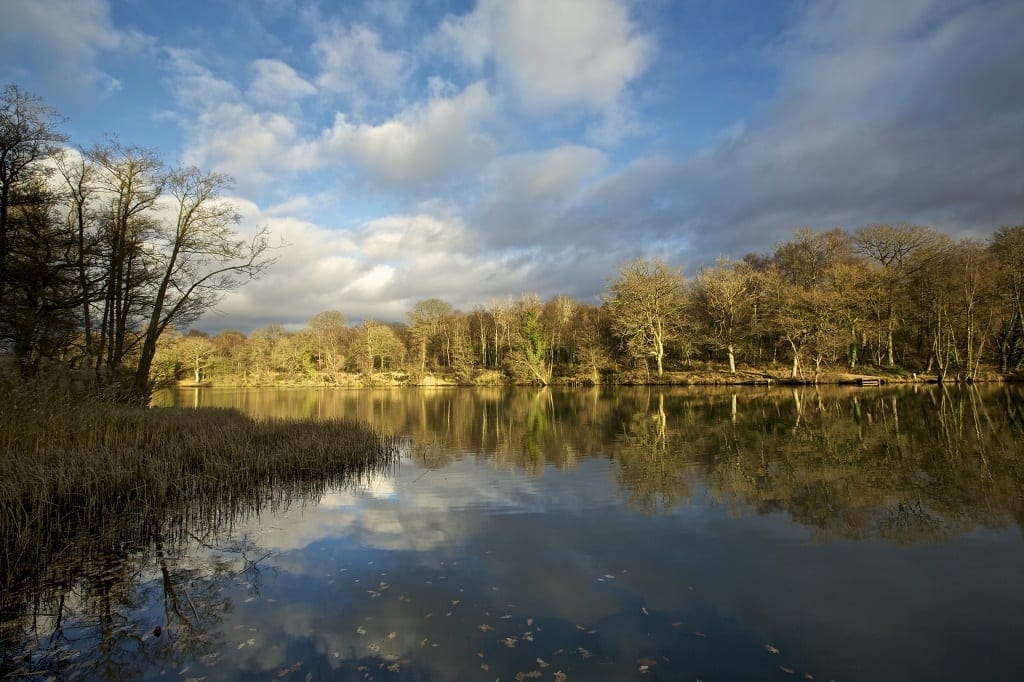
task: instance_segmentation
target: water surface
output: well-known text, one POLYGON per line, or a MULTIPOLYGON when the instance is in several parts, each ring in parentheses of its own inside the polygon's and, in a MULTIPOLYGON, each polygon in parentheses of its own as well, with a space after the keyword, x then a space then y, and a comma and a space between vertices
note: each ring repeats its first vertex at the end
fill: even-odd
POLYGON ((32 590, 5 601, 4 670, 101 679, 428 679, 907 680, 1018 679, 1024 667, 1020 620, 1024 610, 1024 462, 1021 455, 1024 397, 1018 387, 991 388, 815 389, 594 389, 182 390, 160 397, 163 405, 234 407, 252 415, 296 418, 359 417, 402 436, 403 457, 393 471, 337 487, 266 487, 255 502, 213 518, 185 520, 162 536, 126 534, 109 553, 41 572, 32 590))

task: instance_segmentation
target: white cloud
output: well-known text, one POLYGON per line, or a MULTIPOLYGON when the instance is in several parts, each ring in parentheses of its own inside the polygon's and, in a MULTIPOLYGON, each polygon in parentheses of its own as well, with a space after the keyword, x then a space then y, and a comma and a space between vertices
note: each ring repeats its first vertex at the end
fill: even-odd
POLYGON ((415 254, 425 255, 441 252, 452 253, 467 246, 467 237, 462 226, 431 215, 416 214, 418 215, 393 215, 371 220, 363 226, 361 232, 364 237, 361 246, 361 251, 369 257, 384 260, 409 256, 415 254))
POLYGON ((453 97, 436 96, 380 124, 352 123, 344 113, 338 114, 332 127, 301 153, 305 156, 335 161, 350 161, 370 173, 375 180, 394 186, 409 186, 440 183, 472 162, 487 158, 493 153, 495 143, 480 128, 492 114, 492 99, 484 83, 478 81, 453 97))
POLYGON ((602 113, 619 103, 627 86, 646 69, 654 49, 651 40, 639 32, 631 20, 626 6, 618 0, 525 0, 521 2, 504 2, 500 0, 481 0, 474 11, 461 17, 450 17, 444 21, 433 40, 433 45, 451 45, 471 68, 481 70, 491 59, 502 81, 512 88, 526 111, 542 114, 568 108, 575 108, 602 113))
POLYGON ((388 94, 397 92, 404 83, 409 67, 408 58, 401 52, 387 50, 382 45, 380 35, 371 28, 364 25, 347 27, 333 20, 318 38, 312 48, 323 70, 317 80, 319 85, 329 90, 359 97, 376 93, 388 94))
POLYGON ((303 78, 289 65, 281 61, 273 59, 260 59, 252 62, 251 66, 254 76, 248 92, 249 99, 256 103, 271 107, 279 106, 315 94, 317 89, 309 82, 303 78))
MULTIPOLYGON (((108 93, 121 87, 118 80, 100 69, 96 63, 100 55, 135 43, 137 36, 121 33, 113 25, 109 4, 104 0, 35 0, 28 2, 12 1, 0 2, 0 64, 28 63, 36 66, 50 83, 67 91, 100 90, 108 93)), ((25 75, 9 67, 0 67, 0 73, 15 79, 25 75)))
POLYGON ((188 160, 201 166, 211 166, 228 173, 243 183, 265 182, 282 172, 305 169, 305 160, 291 153, 298 137, 295 125, 287 116, 273 112, 257 113, 244 105, 225 103, 203 112, 198 116, 188 160))
POLYGON ((529 203, 553 201, 562 202, 571 200, 580 190, 584 182, 602 172, 607 164, 607 157, 599 150, 577 145, 565 145, 539 152, 508 155, 495 160, 485 173, 486 181, 494 191, 499 191, 510 199, 529 203))

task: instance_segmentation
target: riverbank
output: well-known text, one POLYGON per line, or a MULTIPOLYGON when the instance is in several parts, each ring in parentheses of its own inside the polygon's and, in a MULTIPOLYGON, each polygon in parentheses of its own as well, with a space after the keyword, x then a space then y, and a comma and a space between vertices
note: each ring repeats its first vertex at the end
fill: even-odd
MULTIPOLYGON (((754 385, 866 385, 939 383, 936 374, 921 374, 909 371, 872 368, 863 372, 828 370, 816 374, 812 372, 793 378, 789 369, 780 367, 763 369, 738 369, 736 373, 710 368, 666 372, 660 376, 639 371, 606 374, 601 377, 599 384, 633 386, 644 385, 705 386, 754 385)), ((264 387, 324 388, 483 386, 503 386, 520 385, 498 370, 483 370, 461 378, 453 373, 410 373, 402 371, 382 372, 370 375, 355 373, 280 378, 255 382, 242 377, 218 377, 201 382, 181 381, 176 384, 179 388, 202 387, 229 388, 264 387)), ((985 371, 969 382, 957 377, 946 377, 946 383, 987 383, 1024 380, 1024 376, 985 371)), ((594 385, 592 378, 570 377, 552 377, 550 385, 571 386, 594 385)))

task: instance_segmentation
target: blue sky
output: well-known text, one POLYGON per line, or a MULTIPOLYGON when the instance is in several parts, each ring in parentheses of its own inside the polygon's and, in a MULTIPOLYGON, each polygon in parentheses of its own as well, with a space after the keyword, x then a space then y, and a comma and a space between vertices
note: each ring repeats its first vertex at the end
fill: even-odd
POLYGON ((69 119, 64 130, 84 148, 115 132, 124 142, 156 147, 165 159, 231 173, 245 231, 264 225, 287 243, 272 271, 226 300, 198 326, 251 328, 274 321, 299 326, 319 310, 339 309, 351 319, 401 320, 416 301, 438 296, 463 309, 529 290, 546 297, 560 293, 595 302, 620 263, 637 256, 666 258, 690 274, 719 256, 768 251, 798 226, 855 228, 873 222, 910 222, 932 226, 956 237, 986 237, 998 226, 1024 222, 1024 4, 1017 0, 966 2, 943 0, 835 0, 824 2, 673 0, 431 0, 303 1, 4 0, 0 5, 0 78, 40 95, 69 119))

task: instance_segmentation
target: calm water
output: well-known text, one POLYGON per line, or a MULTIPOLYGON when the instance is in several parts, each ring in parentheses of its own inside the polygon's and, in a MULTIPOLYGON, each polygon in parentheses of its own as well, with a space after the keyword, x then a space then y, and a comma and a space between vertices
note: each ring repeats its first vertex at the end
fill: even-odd
POLYGON ((3 630, 6 671, 35 670, 61 678, 483 680, 543 679, 788 680, 1024 680, 1024 395, 1019 387, 929 389, 751 389, 727 391, 701 389, 187 390, 161 396, 162 404, 233 407, 253 415, 287 417, 359 416, 402 436, 403 458, 393 472, 338 488, 266 490, 265 501, 198 524, 194 520, 162 545, 122 540, 122 550, 42 573, 32 593, 11 598, 3 630))

